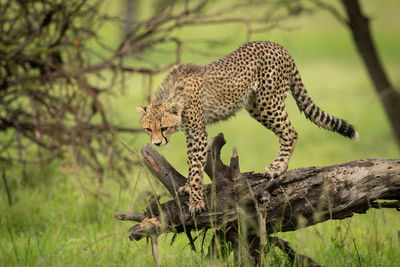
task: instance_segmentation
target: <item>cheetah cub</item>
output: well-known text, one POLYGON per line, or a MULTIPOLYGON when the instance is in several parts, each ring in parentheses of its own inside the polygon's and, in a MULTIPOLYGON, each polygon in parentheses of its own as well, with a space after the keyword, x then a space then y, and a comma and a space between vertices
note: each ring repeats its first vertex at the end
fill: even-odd
POLYGON ((186 185, 179 188, 179 193, 190 193, 189 209, 192 214, 204 210, 205 206, 203 194, 203 172, 206 159, 206 152, 207 138, 206 125, 227 119, 235 114, 240 108, 245 108, 252 117, 267 128, 273 131, 279 139, 280 147, 279 154, 273 162, 265 166, 264 175, 273 178, 281 175, 287 171, 289 159, 293 152, 298 136, 290 122, 286 112, 285 99, 289 88, 299 108, 307 118, 317 125, 325 129, 337 132, 345 137, 356 139, 358 134, 352 125, 321 110, 309 96, 302 82, 297 68, 290 54, 281 46, 272 42, 261 41, 247 43, 232 53, 216 61, 204 66, 189 64, 176 65, 168 74, 150 103, 147 107, 138 107, 137 111, 142 115, 141 122, 143 128, 150 136, 152 144, 159 146, 167 144, 172 134, 179 130, 183 130, 186 136, 189 173, 186 185))

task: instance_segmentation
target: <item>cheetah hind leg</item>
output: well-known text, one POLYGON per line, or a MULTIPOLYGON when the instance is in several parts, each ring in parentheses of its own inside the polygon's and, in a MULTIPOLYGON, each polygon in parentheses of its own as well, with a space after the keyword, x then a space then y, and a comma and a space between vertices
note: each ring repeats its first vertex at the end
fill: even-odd
POLYGON ((279 138, 280 146, 280 151, 274 162, 267 164, 264 170, 264 177, 276 178, 280 176, 286 172, 288 168, 289 160, 292 154, 297 141, 298 136, 291 125, 287 119, 288 123, 286 126, 284 131, 278 131, 283 134, 277 134, 279 138))
POLYGON ((264 177, 271 178, 276 178, 285 173, 288 167, 288 164, 283 162, 277 162, 275 161, 272 163, 267 164, 264 170, 263 175, 264 177))
POLYGON ((281 112, 277 112, 278 116, 274 115, 274 118, 270 113, 276 113, 277 109, 272 112, 268 112, 268 110, 265 106, 269 106, 272 104, 268 102, 263 108, 257 107, 255 99, 250 99, 249 105, 246 108, 250 115, 268 129, 273 131, 279 139, 280 145, 280 149, 279 153, 274 162, 267 164, 264 170, 264 177, 275 178, 279 177, 287 171, 288 167, 289 160, 295 147, 298 136, 296 132, 291 124, 287 115, 286 110, 284 106, 280 107, 281 112))

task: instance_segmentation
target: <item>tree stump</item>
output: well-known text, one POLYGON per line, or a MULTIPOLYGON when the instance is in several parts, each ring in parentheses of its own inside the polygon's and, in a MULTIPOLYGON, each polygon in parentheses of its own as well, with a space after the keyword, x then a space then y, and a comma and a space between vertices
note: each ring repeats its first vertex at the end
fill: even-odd
POLYGON ((400 159, 366 159, 325 167, 309 167, 292 170, 273 180, 264 178, 262 174, 249 172, 240 172, 238 156, 234 147, 229 167, 221 161, 220 154, 221 148, 226 142, 221 133, 210 140, 207 149, 207 159, 205 171, 212 180, 212 184, 204 186, 207 210, 191 218, 188 208, 189 197, 177 195, 177 189, 185 183, 185 177, 172 167, 165 158, 149 145, 144 146, 141 151, 146 165, 157 179, 165 186, 173 199, 164 203, 159 203, 159 196, 153 196, 149 201, 145 213, 116 212, 114 216, 120 220, 127 220, 140 222, 129 229, 129 239, 138 240, 144 237, 152 237, 154 258, 158 262, 156 237, 162 233, 171 232, 180 233, 185 232, 194 248, 190 232, 194 230, 209 229, 216 229, 209 248, 209 256, 221 253, 221 246, 217 251, 218 239, 231 242, 236 261, 243 261, 244 257, 238 251, 247 251, 247 259, 255 263, 260 260, 260 254, 272 245, 277 246, 286 253, 290 259, 313 266, 321 266, 310 258, 295 252, 287 242, 270 235, 276 232, 292 231, 332 219, 342 219, 353 216, 354 213, 364 213, 371 208, 400 208, 400 159))

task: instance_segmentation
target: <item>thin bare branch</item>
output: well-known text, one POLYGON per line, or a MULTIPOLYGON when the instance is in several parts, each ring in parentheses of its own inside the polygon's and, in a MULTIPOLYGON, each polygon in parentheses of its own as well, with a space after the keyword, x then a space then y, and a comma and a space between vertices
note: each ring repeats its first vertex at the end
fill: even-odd
POLYGON ((324 10, 330 13, 341 23, 345 25, 348 25, 349 22, 346 16, 343 16, 338 9, 338 8, 329 3, 325 1, 319 0, 310 0, 315 6, 324 10))
POLYGON ((134 221, 139 222, 144 220, 145 218, 145 214, 143 213, 124 212, 123 212, 116 212, 115 214, 114 212, 114 217, 120 220, 129 221, 134 221))

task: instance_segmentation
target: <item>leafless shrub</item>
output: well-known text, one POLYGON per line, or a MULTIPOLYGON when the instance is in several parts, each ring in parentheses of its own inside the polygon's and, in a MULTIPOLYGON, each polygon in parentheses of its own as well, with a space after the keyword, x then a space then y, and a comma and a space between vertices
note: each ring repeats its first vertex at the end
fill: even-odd
POLYGON ((100 7, 106 0, 92 1, 79 0, 63 1, 41 0, 1 0, 0 9, 0 81, 0 160, 8 164, 15 163, 24 166, 72 154, 78 163, 90 167, 101 183, 106 170, 111 168, 123 174, 124 166, 130 166, 133 162, 131 155, 127 155, 116 139, 117 134, 123 132, 134 134, 140 130, 113 124, 101 100, 101 96, 115 92, 119 88, 124 88, 126 75, 137 73, 148 75, 148 89, 147 98, 150 98, 153 75, 165 71, 175 64, 181 62, 181 53, 187 41, 175 34, 177 29, 194 25, 220 25, 226 23, 236 23, 244 25, 247 30, 247 40, 253 32, 265 31, 277 26, 281 20, 290 16, 293 12, 293 8, 271 2, 237 1, 227 7, 206 1, 170 1, 166 4, 159 1, 154 15, 142 21, 137 21, 116 47, 109 47, 99 35, 100 28, 105 25, 114 24, 126 29, 123 16, 111 16, 100 7), (155 63, 147 60, 146 55, 162 48, 172 57, 166 62, 155 63), (253 10, 254 16, 249 17, 247 10, 253 10))

